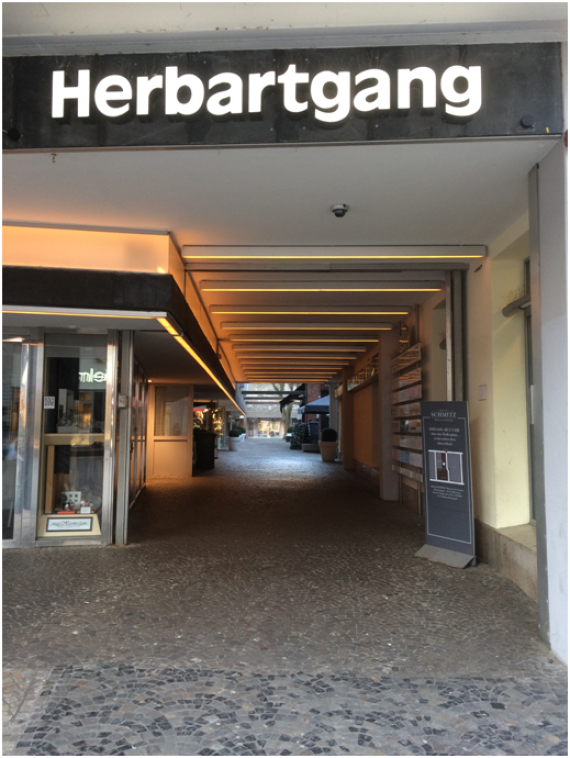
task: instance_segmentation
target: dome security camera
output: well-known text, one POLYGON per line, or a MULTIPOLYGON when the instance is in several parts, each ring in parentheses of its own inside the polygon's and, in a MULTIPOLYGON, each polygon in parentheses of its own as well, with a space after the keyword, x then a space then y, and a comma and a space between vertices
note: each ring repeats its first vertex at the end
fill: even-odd
POLYGON ((331 206, 331 210, 337 218, 341 218, 345 216, 348 210, 348 205, 344 203, 339 203, 331 206))

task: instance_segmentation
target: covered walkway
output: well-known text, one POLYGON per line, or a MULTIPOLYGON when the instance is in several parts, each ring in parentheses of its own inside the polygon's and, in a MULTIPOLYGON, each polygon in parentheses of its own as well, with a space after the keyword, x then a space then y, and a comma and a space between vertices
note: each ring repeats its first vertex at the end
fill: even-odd
POLYGON ((131 515, 130 546, 102 548, 70 547, 4 552, 4 754, 23 755, 430 755, 566 755, 566 670, 537 637, 537 607, 519 588, 483 564, 461 571, 413 558, 423 541, 423 528, 414 513, 392 503, 378 504, 377 486, 315 455, 290 450, 281 439, 247 439, 237 452, 220 452, 214 472, 198 472, 194 480, 150 483, 131 515))

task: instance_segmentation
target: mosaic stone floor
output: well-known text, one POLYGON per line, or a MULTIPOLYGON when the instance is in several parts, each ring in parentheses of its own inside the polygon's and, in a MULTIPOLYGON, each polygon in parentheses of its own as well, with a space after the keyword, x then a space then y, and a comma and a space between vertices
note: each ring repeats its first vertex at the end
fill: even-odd
POLYGON ((4 553, 4 755, 567 755, 567 672, 537 637, 537 608, 521 590, 483 564, 461 571, 413 558, 423 541, 423 528, 414 513, 393 504, 381 504, 367 481, 315 455, 291 450, 280 440, 247 440, 236 453, 220 452, 214 472, 202 472, 193 481, 150 485, 131 514, 132 544, 125 548, 52 548, 4 553))

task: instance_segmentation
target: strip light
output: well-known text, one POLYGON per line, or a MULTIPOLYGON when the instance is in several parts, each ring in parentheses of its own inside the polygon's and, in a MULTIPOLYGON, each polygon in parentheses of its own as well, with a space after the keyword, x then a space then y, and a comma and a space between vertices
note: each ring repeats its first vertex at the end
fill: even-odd
POLYGON ((316 365, 325 366, 329 364, 335 366, 348 365, 349 361, 343 361, 338 358, 312 358, 307 355, 305 355, 298 358, 248 358, 239 362, 244 366, 251 366, 274 365, 278 364, 284 366, 290 363, 298 363, 302 365, 306 365, 305 360, 316 365), (318 360, 321 362, 317 364, 318 360))
POLYGON ((111 313, 113 314, 93 312, 95 313, 80 313, 72 310, 58 311, 18 310, 8 308, 1 311, 6 314, 27 315, 65 316, 96 318, 112 318, 116 319, 121 318, 130 319, 153 320, 157 317, 153 315, 132 315, 125 313, 111 313))
POLYGON ((294 340, 285 338, 273 338, 269 337, 259 338, 250 338, 242 337, 239 335, 231 335, 229 339, 233 342, 284 342, 289 343, 296 342, 323 343, 328 342, 337 343, 341 342, 346 343, 377 343, 378 339, 366 339, 362 338, 346 339, 341 338, 337 339, 315 338, 310 339, 296 338, 294 340))
POLYGON ((440 292, 442 288, 372 288, 368 287, 358 288, 326 288, 322 287, 318 288, 255 288, 251 287, 245 288, 229 288, 201 287, 201 290, 207 292, 304 292, 440 292))
POLYGON ((247 346, 241 347, 238 345, 232 345, 233 349, 236 353, 240 353, 244 355, 248 355, 261 352, 277 352, 286 353, 309 352, 319 352, 336 353, 341 352, 346 353, 365 352, 367 348, 358 346, 351 348, 345 348, 341 347, 337 348, 329 347, 324 348, 314 347, 265 347, 247 346))
POLYGON ((205 363, 187 341, 185 337, 173 326, 167 318, 157 318, 157 320, 163 327, 189 354, 214 381, 239 411, 245 415, 246 413, 237 403, 213 372, 205 363))
POLYGON ((326 311, 287 311, 273 310, 269 311, 257 310, 248 311, 244 310, 237 311, 233 310, 219 310, 215 307, 210 309, 211 314, 224 315, 317 315, 338 315, 340 316, 349 315, 386 316, 409 315, 409 310, 401 311, 326 311))
POLYGON ((247 381, 251 383, 262 383, 286 381, 287 383, 308 382, 323 383, 330 381, 331 377, 327 376, 323 377, 317 376, 298 374, 287 375, 283 374, 277 375, 267 375, 253 376, 247 375, 247 381))
POLYGON ((289 324, 282 326, 260 326, 256 324, 251 326, 244 326, 236 324, 230 324, 226 326, 222 325, 222 329, 249 330, 257 331, 264 330, 278 330, 293 331, 297 330, 316 331, 391 331, 393 326, 364 326, 360 325, 354 326, 339 326, 335 325, 329 326, 316 325, 308 326, 294 326, 289 324))
POLYGON ((309 376, 313 376, 322 379, 330 379, 336 372, 315 373, 311 372, 286 372, 271 373, 249 373, 243 372, 253 381, 254 379, 258 381, 262 378, 269 377, 274 379, 285 378, 309 376))
POLYGON ((286 260, 326 260, 330 259, 337 260, 357 260, 364 259, 371 260, 382 259, 386 260, 397 259, 455 259, 462 258, 469 259, 485 257, 484 254, 466 255, 356 255, 320 255, 216 255, 212 256, 204 255, 183 255, 184 260, 216 260, 229 259, 234 260, 238 259, 251 260, 271 260, 275 259, 286 260))
POLYGON ((292 368, 288 369, 261 371, 255 371, 247 370, 243 372, 250 376, 265 376, 272 375, 270 376, 285 375, 297 375, 300 373, 309 373, 316 376, 330 376, 338 373, 333 370, 325 371, 320 371, 308 369, 298 369, 292 368))
POLYGON ((269 373, 273 373, 284 370, 307 371, 322 373, 328 371, 335 371, 341 368, 347 368, 349 365, 340 366, 337 364, 328 365, 319 364, 315 365, 310 363, 308 364, 293 364, 290 362, 285 362, 282 364, 247 364, 242 366, 242 370, 258 373, 262 371, 269 373))
POLYGON ((315 355, 316 356, 308 355, 238 355, 237 358, 243 363, 268 363, 266 361, 283 363, 286 361, 294 361, 298 363, 305 361, 309 361, 313 362, 320 361, 324 363, 349 363, 351 359, 344 355, 331 355, 327 356, 315 355))

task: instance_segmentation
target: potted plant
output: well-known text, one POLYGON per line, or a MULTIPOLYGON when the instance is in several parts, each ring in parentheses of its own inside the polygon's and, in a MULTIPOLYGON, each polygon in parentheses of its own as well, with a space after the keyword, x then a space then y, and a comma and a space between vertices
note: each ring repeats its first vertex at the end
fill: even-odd
POLYGON ((239 430, 234 428, 229 431, 228 436, 229 451, 236 451, 240 442, 241 434, 239 430))
POLYGON ((322 432, 321 440, 319 444, 322 460, 328 462, 334 462, 337 454, 337 446, 338 434, 336 430, 331 428, 325 428, 322 432))

